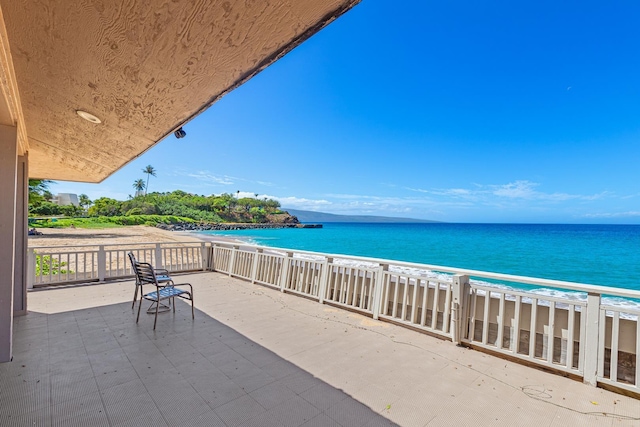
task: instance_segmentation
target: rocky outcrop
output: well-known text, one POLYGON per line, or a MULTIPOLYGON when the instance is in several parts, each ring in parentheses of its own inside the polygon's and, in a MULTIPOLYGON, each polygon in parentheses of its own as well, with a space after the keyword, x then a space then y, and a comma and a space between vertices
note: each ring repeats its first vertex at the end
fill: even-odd
POLYGON ((256 229, 267 229, 290 228, 322 228, 322 224, 299 224, 296 218, 296 222, 276 223, 187 223, 165 224, 159 224, 155 227, 166 230, 173 231, 226 231, 233 230, 256 229))
POLYGON ((286 212, 279 214, 271 214, 267 215, 267 219, 269 223, 278 224, 299 224, 299 219, 295 216, 293 216, 286 212))

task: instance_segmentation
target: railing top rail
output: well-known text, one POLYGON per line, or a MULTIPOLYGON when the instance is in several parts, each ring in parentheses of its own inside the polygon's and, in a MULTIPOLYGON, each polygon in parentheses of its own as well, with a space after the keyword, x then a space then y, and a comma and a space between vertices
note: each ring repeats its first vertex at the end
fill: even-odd
POLYGON ((332 254, 293 249, 289 248, 269 247, 238 242, 218 241, 209 242, 216 245, 266 250, 289 253, 301 254, 331 258, 345 259, 373 263, 426 270, 452 274, 456 274, 508 282, 555 288, 578 292, 616 296, 640 299, 640 291, 596 285, 550 279, 537 278, 459 268, 409 262, 369 257, 340 254, 332 254))
POLYGON ((37 249, 41 250, 45 249, 63 249, 67 247, 80 248, 99 247, 101 246, 107 248, 119 247, 134 248, 145 246, 166 245, 182 245, 189 244, 201 246, 200 245, 207 242, 179 241, 173 242, 152 242, 130 243, 104 244, 86 244, 76 245, 76 244, 61 246, 62 245, 52 246, 29 246, 28 249, 37 249))

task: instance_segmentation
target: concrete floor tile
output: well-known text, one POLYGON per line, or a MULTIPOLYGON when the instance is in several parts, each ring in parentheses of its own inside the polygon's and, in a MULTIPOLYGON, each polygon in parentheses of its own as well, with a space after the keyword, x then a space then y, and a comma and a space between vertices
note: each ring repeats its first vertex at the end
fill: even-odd
POLYGON ((54 405, 71 400, 81 399, 91 395, 99 395, 98 388, 95 378, 89 376, 88 378, 75 381, 65 378, 61 378, 62 381, 55 380, 52 376, 51 387, 51 403, 54 405))
POLYGON ((158 412, 159 410, 150 395, 141 395, 112 404, 106 405, 105 406, 110 422, 115 425, 126 423, 128 420, 148 414, 152 414, 158 412))
POLYGON ((295 365, 288 361, 283 359, 277 361, 266 365, 261 369, 276 379, 281 379, 297 372, 299 370, 295 365))
POLYGON ((52 425, 58 425, 62 426, 69 425, 95 425, 109 425, 106 414, 105 408, 99 394, 90 394, 84 396, 78 397, 72 400, 68 400, 59 404, 53 405, 51 409, 51 415, 52 425))
POLYGON ((154 409, 144 413, 123 418, 117 418, 116 421, 110 419, 112 427, 169 427, 169 424, 165 420, 159 410, 154 409))
POLYGON ((225 423, 222 420, 213 410, 209 410, 209 411, 195 417, 185 420, 181 420, 172 426, 179 427, 226 427, 225 423))
POLYGON ((250 393, 258 389, 276 381, 273 377, 256 367, 254 369, 250 369, 247 373, 244 373, 236 377, 231 378, 233 382, 234 382, 244 390, 245 392, 250 393))
POLYGON ((496 417, 482 415, 471 409, 466 408, 462 405, 457 408, 458 409, 451 408, 447 411, 443 411, 434 418, 428 421, 425 425, 429 427, 448 427, 471 426, 492 426, 501 425, 512 426, 516 424, 508 424, 500 423, 496 417))
POLYGON ((321 382, 309 389, 299 394, 300 397, 322 411, 326 410, 332 406, 340 402, 348 397, 348 395, 342 391, 335 388, 323 382, 321 382))
POLYGON ((94 371, 96 383, 101 391, 117 385, 131 381, 131 380, 139 378, 135 370, 130 366, 126 367, 112 368, 108 370, 94 371))
POLYGON ((232 427, 238 426, 265 413, 266 411, 261 405, 248 395, 246 395, 229 402, 215 409, 216 414, 222 419, 227 426, 232 427))
POLYGON ((101 395, 105 405, 114 405, 122 401, 134 398, 142 395, 146 395, 148 392, 142 381, 139 379, 134 379, 134 380, 111 387, 101 391, 101 395))
POLYGON ((249 393, 251 397, 255 399, 261 406, 268 410, 290 399, 294 398, 296 394, 279 381, 275 381, 256 390, 249 393))
POLYGON ((321 381, 310 374, 301 370, 279 380, 283 384, 293 391, 294 393, 299 394, 304 392, 321 383, 321 381))
POLYGON ((310 420, 301 425, 304 427, 343 427, 341 424, 331 418, 327 414, 321 413, 310 420))
POLYGON ((615 426, 635 425, 640 420, 624 420, 602 416, 592 415, 588 415, 563 409, 559 409, 556 413, 550 425, 551 427, 582 426, 586 427, 615 426))
POLYGON ((205 401, 195 393, 192 395, 174 395, 174 399, 166 401, 162 404, 158 404, 158 408, 169 425, 173 426, 179 424, 184 421, 188 420, 212 411, 205 401))
POLYGON ((35 411, 19 415, 14 415, 7 413, 0 414, 0 426, 4 427, 23 426, 30 426, 47 427, 51 426, 51 419, 50 408, 48 407, 35 411))
POLYGON ((193 387, 208 405, 213 409, 217 408, 227 403, 247 395, 245 391, 231 380, 226 379, 210 383, 206 383, 194 384, 193 387))
POLYGON ((398 427, 399 425, 391 420, 382 415, 373 418, 364 424, 363 427, 398 427))
POLYGON ((381 411, 381 416, 395 423, 404 427, 421 427, 426 425, 438 415, 442 406, 434 402, 434 405, 417 406, 413 404, 400 400, 381 411))
POLYGON ((294 397, 272 408, 268 411, 270 415, 275 417, 279 422, 280 420, 282 426, 288 426, 297 427, 309 421, 321 413, 322 411, 300 397, 294 397))
POLYGON ((374 412, 368 407, 358 401, 350 399, 345 399, 330 407, 325 412, 328 416, 342 425, 347 426, 357 427, 361 426, 375 418, 378 414, 374 412))

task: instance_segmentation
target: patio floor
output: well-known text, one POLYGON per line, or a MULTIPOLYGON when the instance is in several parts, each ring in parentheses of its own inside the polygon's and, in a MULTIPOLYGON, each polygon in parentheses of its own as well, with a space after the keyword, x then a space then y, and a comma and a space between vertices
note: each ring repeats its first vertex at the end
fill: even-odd
POLYGON ((640 401, 474 351, 401 327, 215 273, 200 273, 177 277, 194 285, 197 318, 191 321, 189 303, 178 301, 176 314, 166 313, 159 315, 157 331, 153 332, 153 316, 142 313, 139 325, 135 323, 135 311, 131 309, 133 281, 40 290, 29 292, 29 315, 14 319, 14 362, 0 364, 0 426, 103 426, 352 426, 527 425, 536 426, 637 425, 640 421, 640 401))

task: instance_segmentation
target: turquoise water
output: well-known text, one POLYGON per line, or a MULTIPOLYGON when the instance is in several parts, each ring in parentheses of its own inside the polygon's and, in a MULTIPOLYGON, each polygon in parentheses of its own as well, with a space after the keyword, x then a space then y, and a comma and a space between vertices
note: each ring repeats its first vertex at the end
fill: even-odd
POLYGON ((218 232, 203 232, 203 234, 226 236, 260 245, 338 254, 365 256, 470 269, 640 290, 640 225, 577 225, 485 224, 408 224, 326 223, 322 229, 291 229, 245 230, 218 232))

